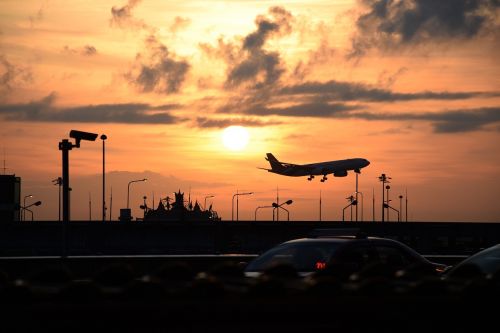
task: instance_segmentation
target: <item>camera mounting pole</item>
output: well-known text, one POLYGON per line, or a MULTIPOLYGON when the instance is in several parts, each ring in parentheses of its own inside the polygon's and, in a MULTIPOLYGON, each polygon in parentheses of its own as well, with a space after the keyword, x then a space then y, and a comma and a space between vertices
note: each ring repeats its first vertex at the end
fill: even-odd
POLYGON ((75 139, 75 144, 71 143, 68 139, 63 139, 59 144, 59 148, 62 152, 62 175, 63 197, 63 233, 62 238, 63 242, 62 247, 62 256, 64 259, 67 255, 67 230, 69 223, 70 219, 69 186, 69 151, 75 148, 79 148, 81 140, 93 141, 97 138, 97 134, 72 130, 70 132, 70 137, 75 139))

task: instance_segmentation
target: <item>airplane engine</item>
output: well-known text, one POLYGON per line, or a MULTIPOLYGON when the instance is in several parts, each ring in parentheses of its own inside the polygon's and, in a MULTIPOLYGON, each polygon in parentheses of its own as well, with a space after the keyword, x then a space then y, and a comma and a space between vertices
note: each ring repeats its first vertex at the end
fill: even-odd
POLYGON ((342 170, 344 171, 338 171, 334 173, 334 177, 346 177, 348 174, 347 170, 342 170))

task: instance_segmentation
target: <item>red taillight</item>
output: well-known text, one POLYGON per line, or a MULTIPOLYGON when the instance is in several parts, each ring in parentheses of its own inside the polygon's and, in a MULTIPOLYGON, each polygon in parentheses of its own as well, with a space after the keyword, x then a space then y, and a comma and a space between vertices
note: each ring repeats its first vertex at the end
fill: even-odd
POLYGON ((326 268, 326 263, 324 262, 316 262, 315 266, 316 268, 316 270, 322 270, 326 268))

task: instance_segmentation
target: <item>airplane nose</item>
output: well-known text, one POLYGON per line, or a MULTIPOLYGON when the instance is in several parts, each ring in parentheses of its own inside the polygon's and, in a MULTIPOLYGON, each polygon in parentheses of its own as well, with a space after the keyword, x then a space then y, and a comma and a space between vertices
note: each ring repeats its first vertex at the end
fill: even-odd
POLYGON ((371 163, 369 161, 365 159, 365 163, 366 165, 364 166, 367 166, 371 163))

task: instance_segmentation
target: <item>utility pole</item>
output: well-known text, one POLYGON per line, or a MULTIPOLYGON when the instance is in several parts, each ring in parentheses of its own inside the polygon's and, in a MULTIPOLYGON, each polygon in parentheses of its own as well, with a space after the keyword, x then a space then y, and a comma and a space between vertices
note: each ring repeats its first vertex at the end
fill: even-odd
POLYGON ((322 202, 321 189, 320 191, 319 206, 319 220, 321 223, 322 219, 322 202))

